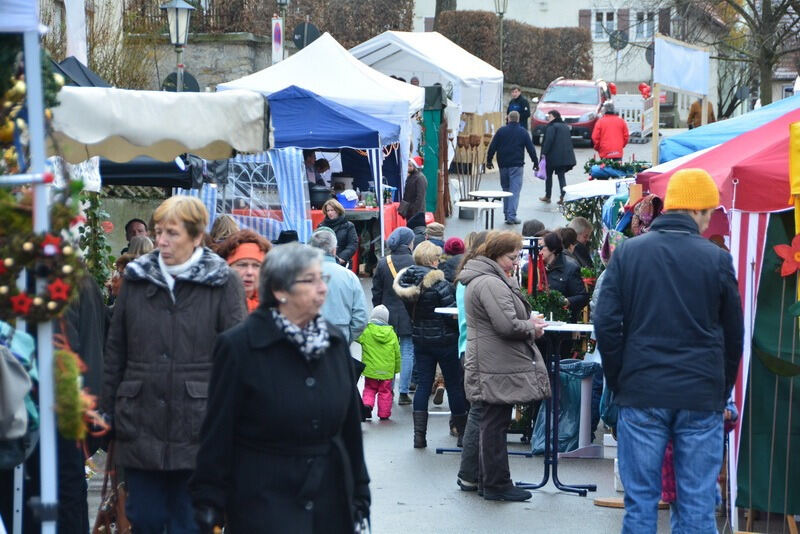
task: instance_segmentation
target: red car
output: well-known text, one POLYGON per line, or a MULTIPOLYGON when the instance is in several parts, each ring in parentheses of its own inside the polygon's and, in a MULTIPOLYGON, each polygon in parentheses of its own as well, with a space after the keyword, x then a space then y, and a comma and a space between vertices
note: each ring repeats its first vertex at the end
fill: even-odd
POLYGON ((544 94, 538 102, 531 121, 531 129, 533 142, 538 145, 541 141, 548 121, 546 115, 551 110, 558 110, 564 121, 571 129, 573 141, 580 140, 591 142, 592 133, 603 104, 610 96, 607 85, 604 81, 576 80, 571 80, 560 77, 550 83, 544 94))

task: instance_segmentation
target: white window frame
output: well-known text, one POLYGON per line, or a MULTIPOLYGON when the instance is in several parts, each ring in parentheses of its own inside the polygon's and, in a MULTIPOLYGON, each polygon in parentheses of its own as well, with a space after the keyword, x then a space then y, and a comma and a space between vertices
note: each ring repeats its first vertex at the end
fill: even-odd
POLYGON ((641 10, 633 11, 633 20, 631 26, 633 26, 633 30, 631 33, 632 40, 639 41, 651 41, 656 30, 657 12, 655 11, 641 10), (641 23, 639 17, 643 17, 641 23), (648 19, 648 15, 653 18, 648 19))
POLYGON ((595 9, 592 13, 592 35, 594 41, 608 41, 610 33, 617 29, 618 17, 616 10, 609 8, 605 9, 595 9), (598 21, 598 14, 602 17, 601 21, 598 21))

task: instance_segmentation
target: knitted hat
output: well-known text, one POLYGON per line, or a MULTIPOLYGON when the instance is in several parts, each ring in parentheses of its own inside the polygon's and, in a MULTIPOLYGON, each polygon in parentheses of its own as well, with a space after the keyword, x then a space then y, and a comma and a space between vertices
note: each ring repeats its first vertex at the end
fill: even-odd
POLYGON ((460 238, 456 237, 452 237, 445 242, 444 249, 445 254, 453 256, 458 255, 464 253, 465 247, 464 241, 460 238))
POLYGON ((692 168, 678 170, 671 177, 667 186, 664 205, 664 211, 679 210, 698 210, 713 209, 719 207, 719 191, 716 184, 708 172, 702 169, 692 168))
POLYGON ((370 321, 380 321, 384 323, 388 324, 389 320, 389 311, 386 306, 381 304, 373 308, 373 309, 370 315, 370 321))
POLYGON ((397 227, 390 235, 387 241, 387 245, 390 250, 394 250, 403 245, 409 246, 413 241, 414 237, 414 233, 410 228, 404 227, 397 227))
POLYGON ((426 225, 426 236, 429 238, 442 239, 444 234, 444 226, 440 223, 434 222, 426 225))

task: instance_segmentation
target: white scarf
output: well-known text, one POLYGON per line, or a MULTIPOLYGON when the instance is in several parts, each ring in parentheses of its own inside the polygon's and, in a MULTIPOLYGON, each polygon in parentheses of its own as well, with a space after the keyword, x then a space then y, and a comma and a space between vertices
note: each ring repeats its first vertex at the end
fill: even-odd
POLYGON ((161 254, 158 255, 158 263, 165 280, 168 286, 171 298, 175 303, 175 297, 173 291, 176 277, 192 268, 201 258, 204 250, 202 246, 195 248, 193 253, 186 262, 176 265, 166 265, 164 262, 161 254))

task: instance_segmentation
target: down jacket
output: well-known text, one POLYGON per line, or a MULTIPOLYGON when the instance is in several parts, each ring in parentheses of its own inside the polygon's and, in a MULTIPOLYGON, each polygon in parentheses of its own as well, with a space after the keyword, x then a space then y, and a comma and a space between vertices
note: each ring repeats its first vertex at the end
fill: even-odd
POLYGON ((395 291, 405 304, 412 321, 412 337, 414 344, 421 344, 441 346, 457 345, 458 336, 458 322, 451 315, 439 314, 434 311, 437 307, 456 307, 455 291, 452 285, 445 280, 444 273, 440 270, 418 265, 414 265, 399 271, 393 285, 395 291))
POLYGON ((507 276, 496 262, 482 255, 467 262, 457 280, 466 286, 465 307, 467 326, 467 345, 464 361, 466 397, 471 402, 478 401, 493 404, 519 404, 550 397, 550 385, 547 370, 542 357, 535 343, 535 329, 530 319, 531 308, 520 292, 516 278, 507 276))
POLYGON ((115 306, 105 350, 102 408, 105 413, 114 415, 117 465, 147 470, 193 470, 200 440, 200 430, 206 411, 213 350, 217 335, 239 323, 247 316, 243 283, 223 260, 209 249, 204 249, 198 263, 175 278, 174 303, 158 262, 158 250, 154 251, 128 264, 115 306))

